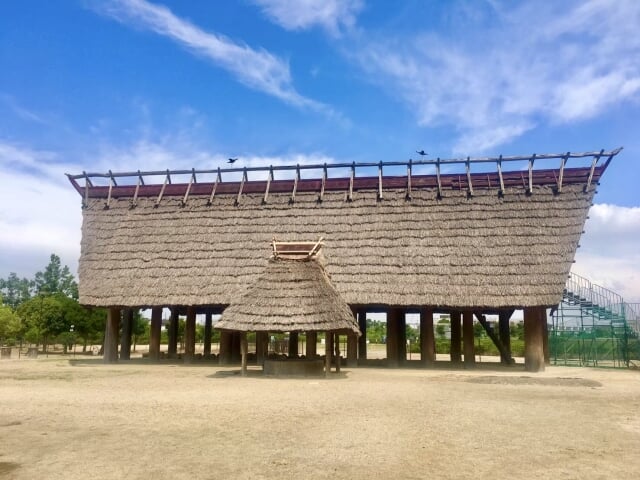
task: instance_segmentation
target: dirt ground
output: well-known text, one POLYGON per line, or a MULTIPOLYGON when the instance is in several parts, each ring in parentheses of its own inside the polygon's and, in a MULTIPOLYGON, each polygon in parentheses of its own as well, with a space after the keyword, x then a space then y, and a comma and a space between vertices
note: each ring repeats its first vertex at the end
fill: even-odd
POLYGON ((0 479, 253 479, 509 479, 640 479, 640 371, 553 367, 540 374, 527 374, 520 368, 509 369, 481 366, 473 370, 399 370, 368 368, 346 369, 328 379, 291 379, 263 378, 254 370, 249 377, 238 376, 238 368, 170 363, 151 365, 140 360, 114 365, 102 365, 99 359, 50 358, 0 360, 0 479))

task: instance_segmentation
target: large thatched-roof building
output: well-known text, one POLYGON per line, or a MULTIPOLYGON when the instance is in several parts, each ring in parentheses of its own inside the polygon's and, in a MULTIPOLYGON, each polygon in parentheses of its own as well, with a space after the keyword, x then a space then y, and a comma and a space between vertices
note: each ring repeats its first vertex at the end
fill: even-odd
MULTIPOLYGON (((293 167, 166 172, 86 174, 69 177, 84 200, 79 283, 81 304, 117 308, 173 307, 186 313, 221 311, 243 295, 253 279, 262 274, 269 261, 271 240, 300 241, 323 236, 327 271, 335 288, 356 313, 374 309, 388 311, 388 359, 391 364, 404 362, 403 312, 410 310, 423 312, 423 361, 432 360, 433 327, 430 317, 435 310, 452 314, 452 361, 460 360, 460 334, 464 337, 465 362, 472 362, 474 342, 467 339, 475 314, 496 313, 506 319, 514 309, 524 309, 529 351, 528 366, 534 370, 542 367, 544 308, 558 304, 598 182, 612 157, 619 151, 519 157, 341 165, 350 169, 349 177, 331 178, 332 166, 293 167), (537 170, 540 160, 557 160, 557 168, 537 170), (273 174, 281 169, 294 173, 294 178, 275 180, 273 174), (566 164, 588 157, 592 164, 573 168, 566 164), (302 178, 301 170, 323 171, 317 178, 302 178), (355 172, 377 167, 378 176, 359 176, 355 172), (267 180, 249 180, 256 170, 264 170, 267 180), (460 164, 465 168, 459 173, 440 172, 460 164), (416 167, 431 168, 427 174, 415 175, 416 167), (222 177, 236 173, 243 176, 226 182, 222 177), (524 168, 510 171, 507 165, 519 166, 524 162, 524 168), (464 332, 459 332, 461 315, 464 319, 464 332), (176 183, 176 177, 187 174, 187 179, 176 183), (396 169, 406 166, 406 175, 396 169), (108 184, 96 185, 102 177, 108 184)), ((358 357, 366 358, 366 341, 362 339, 358 357)))

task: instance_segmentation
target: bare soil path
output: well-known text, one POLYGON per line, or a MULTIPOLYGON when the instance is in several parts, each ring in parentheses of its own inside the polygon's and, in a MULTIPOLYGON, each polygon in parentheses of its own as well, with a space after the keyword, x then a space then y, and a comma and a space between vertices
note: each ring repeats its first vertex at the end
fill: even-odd
POLYGON ((426 370, 346 369, 329 379, 268 379, 256 374, 241 378, 236 368, 171 364, 150 365, 138 360, 128 364, 103 365, 97 360, 36 359, 0 361, 0 479, 154 479, 408 479, 436 478, 441 479, 640 479, 640 371, 549 367, 543 374, 526 374, 523 370, 479 369, 468 371, 426 370))

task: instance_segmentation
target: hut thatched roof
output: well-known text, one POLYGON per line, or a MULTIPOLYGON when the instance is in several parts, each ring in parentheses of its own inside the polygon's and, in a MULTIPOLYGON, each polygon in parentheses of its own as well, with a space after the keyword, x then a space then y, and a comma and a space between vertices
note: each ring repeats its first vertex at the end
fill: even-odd
POLYGON ((262 274, 257 276, 245 292, 226 308, 216 328, 226 330, 286 332, 295 331, 326 331, 359 332, 351 309, 331 284, 322 266, 314 259, 289 259, 276 257, 269 260, 262 274))

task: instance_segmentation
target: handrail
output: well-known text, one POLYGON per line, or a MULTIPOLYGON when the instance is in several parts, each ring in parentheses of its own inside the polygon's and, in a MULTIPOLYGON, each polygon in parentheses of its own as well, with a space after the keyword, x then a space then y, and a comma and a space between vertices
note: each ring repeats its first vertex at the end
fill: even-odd
POLYGON ((157 170, 142 172, 138 171, 132 172, 85 172, 75 175, 67 174, 70 180, 97 178, 108 178, 112 180, 116 178, 149 176, 186 175, 219 174, 228 173, 266 172, 307 170, 341 169, 370 168, 374 167, 397 166, 414 167, 419 165, 438 166, 458 164, 467 165, 483 163, 495 163, 499 172, 502 162, 526 161, 532 169, 532 157, 536 160, 560 159, 562 166, 570 159, 592 157, 594 163, 598 163, 601 157, 607 157, 607 166, 611 159, 621 151, 623 146, 609 152, 599 151, 579 153, 543 154, 538 154, 523 156, 502 156, 496 157, 460 158, 428 160, 418 160, 375 162, 321 164, 243 167, 201 169, 157 170))

